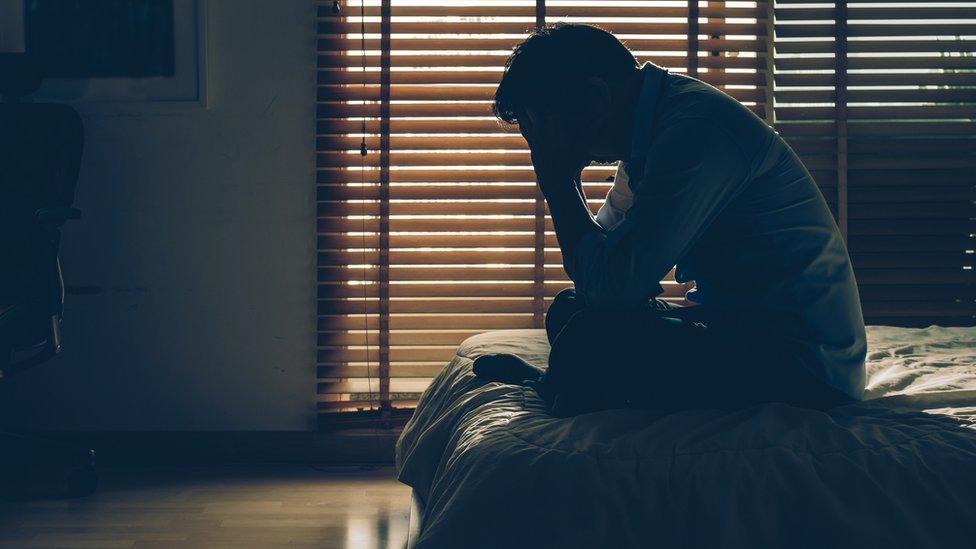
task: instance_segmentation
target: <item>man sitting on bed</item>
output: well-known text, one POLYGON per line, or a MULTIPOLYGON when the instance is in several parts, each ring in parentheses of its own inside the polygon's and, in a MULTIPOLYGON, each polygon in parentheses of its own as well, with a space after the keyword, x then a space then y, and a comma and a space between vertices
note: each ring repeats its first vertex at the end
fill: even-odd
POLYGON ((649 63, 639 67, 630 51, 610 33, 587 25, 559 24, 536 32, 513 50, 495 97, 494 112, 503 122, 517 124, 530 149, 537 180, 551 213, 566 272, 576 286, 559 294, 547 313, 546 326, 552 348, 546 373, 512 355, 488 355, 475 361, 474 372, 484 379, 534 385, 560 417, 615 407, 642 407, 668 411, 692 408, 737 408, 772 400, 821 409, 859 400, 864 386, 865 335, 857 288, 845 243, 814 180, 788 145, 752 111, 713 87, 649 63), (614 184, 595 219, 586 204, 580 170, 592 162, 619 162, 614 184), (655 297, 662 294, 660 282, 674 266, 677 282, 696 282, 686 297, 692 306, 678 307, 655 297))

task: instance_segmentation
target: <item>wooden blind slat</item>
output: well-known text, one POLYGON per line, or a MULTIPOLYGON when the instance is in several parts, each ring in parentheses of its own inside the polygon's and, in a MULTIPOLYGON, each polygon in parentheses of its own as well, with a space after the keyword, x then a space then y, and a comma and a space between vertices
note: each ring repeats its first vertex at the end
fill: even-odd
MULTIPOLYGON (((509 51, 525 37, 481 35, 476 37, 460 34, 418 38, 413 38, 402 36, 394 36, 391 41, 395 49, 394 56, 405 55, 401 52, 429 51, 436 54, 446 50, 455 51, 461 54, 471 51, 509 51)), ((699 48, 703 51, 724 51, 732 52, 751 51, 766 52, 764 40, 745 35, 715 38, 699 38, 699 48)), ((687 38, 677 39, 667 35, 652 36, 642 34, 628 36, 624 41, 634 51, 667 51, 686 52, 687 38)), ((360 40, 355 41, 356 51, 347 51, 352 41, 341 36, 318 38, 317 49, 321 56, 359 56, 360 40)), ((378 39, 368 37, 365 43, 367 55, 375 55, 380 46, 378 39)))
POLYGON ((917 325, 973 319, 976 313, 973 291, 974 178, 976 94, 971 89, 976 81, 976 42, 969 36, 976 8, 972 3, 952 7, 906 2, 813 3, 783 0, 776 2, 774 90, 778 128, 823 184, 827 168, 835 171, 832 183, 838 195, 834 210, 840 226, 847 226, 848 242, 868 321, 917 325), (881 284, 885 291, 873 291, 881 284))
POLYGON ((861 292, 864 313, 867 321, 908 325, 972 322, 976 314, 973 269, 976 179, 976 133, 972 113, 976 112, 974 41, 969 37, 976 8, 971 4, 949 7, 907 2, 810 3, 777 1, 775 29, 777 36, 774 79, 779 129, 810 166, 831 165, 844 185, 846 207, 835 210, 839 224, 847 226, 849 248, 861 292), (832 156, 827 147, 837 148, 832 156))

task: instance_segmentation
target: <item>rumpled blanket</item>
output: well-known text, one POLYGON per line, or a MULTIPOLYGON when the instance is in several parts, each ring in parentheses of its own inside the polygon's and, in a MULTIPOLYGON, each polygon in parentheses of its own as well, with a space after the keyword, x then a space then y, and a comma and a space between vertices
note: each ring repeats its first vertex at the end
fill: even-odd
POLYGON ((416 548, 558 547, 565 548, 708 547, 976 547, 976 328, 942 328, 912 329, 869 326, 868 383, 865 402, 824 412, 772 403, 732 412, 704 409, 665 414, 649 410, 611 410, 562 419, 552 417, 531 388, 479 380, 471 371, 471 360, 484 353, 515 353, 543 367, 549 349, 542 330, 491 331, 468 339, 427 390, 396 445, 399 480, 411 486, 423 510, 416 548))

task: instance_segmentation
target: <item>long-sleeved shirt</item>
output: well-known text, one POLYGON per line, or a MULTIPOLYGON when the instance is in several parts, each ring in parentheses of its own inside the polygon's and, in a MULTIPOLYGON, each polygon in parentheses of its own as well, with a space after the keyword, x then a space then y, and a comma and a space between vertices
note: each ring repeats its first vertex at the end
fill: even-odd
POLYGON ((696 282, 686 299, 720 311, 747 312, 749 316, 785 319, 771 336, 793 342, 814 357, 809 366, 817 377, 858 400, 864 388, 865 334, 857 287, 845 244, 819 188, 794 152, 769 126, 738 102, 709 85, 648 63, 643 67, 644 81, 637 105, 630 160, 619 165, 615 182, 596 218, 606 232, 587 234, 564 267, 589 305, 629 308, 661 293, 660 280, 675 266, 678 282, 696 282))

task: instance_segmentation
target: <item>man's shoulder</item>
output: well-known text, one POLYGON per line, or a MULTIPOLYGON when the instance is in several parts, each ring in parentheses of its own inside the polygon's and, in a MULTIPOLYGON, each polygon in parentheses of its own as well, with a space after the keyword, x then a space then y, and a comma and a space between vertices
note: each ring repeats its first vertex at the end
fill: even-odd
POLYGON ((748 157, 754 157, 760 147, 765 147, 770 135, 776 133, 746 106, 722 91, 702 81, 680 74, 671 74, 668 90, 658 115, 656 134, 675 128, 686 128, 690 131, 709 129, 718 130, 728 135, 743 148, 748 157))
POLYGON ((670 79, 667 93, 664 98, 660 114, 662 122, 681 123, 691 120, 706 120, 716 125, 737 128, 744 125, 748 126, 759 125, 768 128, 763 121, 746 106, 721 90, 707 83, 685 75, 668 73, 670 79))

